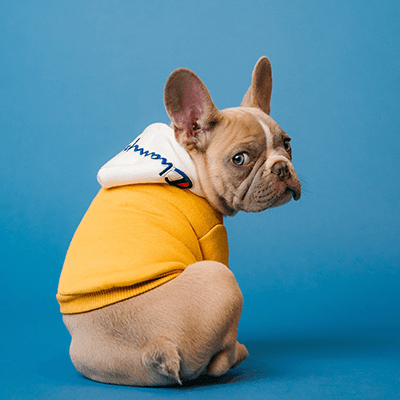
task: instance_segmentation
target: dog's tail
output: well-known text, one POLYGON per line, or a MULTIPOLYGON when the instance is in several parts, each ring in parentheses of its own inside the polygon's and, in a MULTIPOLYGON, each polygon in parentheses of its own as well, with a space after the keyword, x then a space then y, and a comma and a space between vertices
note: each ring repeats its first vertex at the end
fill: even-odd
POLYGON ((180 357, 177 346, 168 339, 160 339, 147 350, 144 354, 142 360, 145 366, 148 366, 156 372, 170 379, 175 383, 182 384, 179 374, 180 368, 180 357))

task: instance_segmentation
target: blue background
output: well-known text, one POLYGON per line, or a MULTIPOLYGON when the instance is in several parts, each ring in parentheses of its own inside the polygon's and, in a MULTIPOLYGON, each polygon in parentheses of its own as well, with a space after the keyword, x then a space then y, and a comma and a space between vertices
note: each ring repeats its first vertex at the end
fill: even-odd
POLYGON ((353 1, 334 0, 316 1, 208 1, 32 1, 2 0, 0 7, 0 188, 1 338, 0 394, 6 399, 135 398, 174 398, 333 399, 400 399, 400 362, 399 181, 400 5, 398 1, 373 0, 353 1), (147 389, 116 387, 90 382, 77 373, 68 358, 69 335, 62 323, 55 296, 63 260, 74 231, 99 188, 96 178, 97 170, 152 122, 169 122, 163 106, 163 86, 169 74, 178 67, 189 67, 203 79, 219 109, 238 105, 250 83, 252 69, 261 55, 267 55, 272 62, 274 84, 271 115, 293 138, 294 163, 305 188, 302 200, 259 214, 241 214, 226 220, 231 250, 230 263, 246 299, 238 339, 247 345, 251 355, 239 368, 218 379, 199 381, 182 388, 147 389))

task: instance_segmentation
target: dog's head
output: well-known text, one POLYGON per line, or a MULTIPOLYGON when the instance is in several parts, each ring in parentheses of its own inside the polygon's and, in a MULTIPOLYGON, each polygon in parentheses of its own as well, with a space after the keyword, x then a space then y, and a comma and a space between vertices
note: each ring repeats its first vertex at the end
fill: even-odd
POLYGON ((164 93, 164 100, 167 111, 171 119, 176 139, 187 151, 195 164, 202 189, 212 206, 225 215, 234 215, 237 211, 256 212, 282 205, 293 199, 298 200, 301 195, 301 185, 292 163, 292 156, 289 137, 270 116, 270 101, 272 89, 272 79, 271 66, 268 58, 262 57, 257 63, 253 72, 251 85, 244 97, 240 107, 217 110, 206 87, 197 75, 187 69, 179 69, 174 71, 167 80, 164 93))

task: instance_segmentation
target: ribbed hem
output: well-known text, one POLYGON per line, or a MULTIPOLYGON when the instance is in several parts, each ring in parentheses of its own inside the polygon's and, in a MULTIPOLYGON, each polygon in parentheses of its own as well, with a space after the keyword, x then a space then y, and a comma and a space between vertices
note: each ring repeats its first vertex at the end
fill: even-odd
POLYGON ((146 292, 159 286, 175 278, 181 274, 183 270, 168 271, 168 275, 161 276, 153 280, 137 284, 131 286, 115 288, 91 293, 69 295, 57 294, 56 297, 60 305, 60 311, 64 314, 71 314, 87 312, 119 302, 146 292))

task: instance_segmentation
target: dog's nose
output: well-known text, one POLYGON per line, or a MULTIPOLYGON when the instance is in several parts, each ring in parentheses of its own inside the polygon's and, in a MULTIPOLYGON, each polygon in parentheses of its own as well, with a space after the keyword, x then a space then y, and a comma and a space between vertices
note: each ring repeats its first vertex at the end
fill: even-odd
POLYGON ((277 175, 280 180, 284 180, 290 177, 290 172, 287 164, 283 161, 277 161, 271 168, 271 172, 276 175, 277 175))

